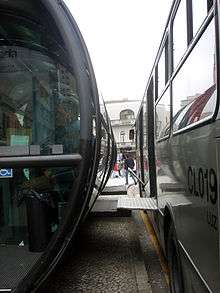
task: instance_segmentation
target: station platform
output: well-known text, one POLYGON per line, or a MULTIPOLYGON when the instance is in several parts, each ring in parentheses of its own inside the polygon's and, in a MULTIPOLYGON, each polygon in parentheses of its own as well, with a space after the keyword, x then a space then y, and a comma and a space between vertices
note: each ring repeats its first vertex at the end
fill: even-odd
MULTIPOLYGON (((169 293, 165 275, 162 270, 158 256, 147 232, 143 219, 144 213, 137 210, 133 211, 130 210, 129 214, 121 214, 121 210, 117 209, 118 203, 118 199, 124 195, 119 194, 101 196, 94 207, 92 212, 80 229, 75 246, 62 263, 50 277, 50 278, 37 293, 64 293, 81 292, 90 293, 127 292, 154 293, 169 293)), ((128 197, 134 195, 134 189, 130 195, 128 189, 128 197)))

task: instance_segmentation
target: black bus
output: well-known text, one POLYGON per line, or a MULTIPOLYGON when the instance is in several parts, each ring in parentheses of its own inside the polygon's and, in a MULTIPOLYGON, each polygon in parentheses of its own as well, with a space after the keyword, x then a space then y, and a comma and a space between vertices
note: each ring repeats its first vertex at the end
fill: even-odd
POLYGON ((56 264, 73 238, 77 228, 93 206, 95 200, 103 188, 110 173, 115 154, 114 139, 106 111, 101 111, 94 73, 86 47, 79 30, 75 22, 63 1, 45 0, 11 0, 0 2, 0 193, 0 292, 30 292, 35 290, 56 264))

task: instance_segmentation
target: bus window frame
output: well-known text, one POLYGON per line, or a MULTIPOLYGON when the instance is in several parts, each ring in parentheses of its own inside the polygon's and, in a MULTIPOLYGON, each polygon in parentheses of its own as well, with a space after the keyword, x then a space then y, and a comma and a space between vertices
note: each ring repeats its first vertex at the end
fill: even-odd
POLYGON ((163 39, 161 43, 159 52, 158 54, 156 63, 155 68, 155 101, 161 98, 164 93, 167 87, 167 85, 169 82, 171 75, 170 66, 169 66, 171 58, 170 60, 170 56, 171 57, 169 53, 170 44, 170 40, 169 35, 170 28, 168 27, 164 35, 163 39), (163 53, 164 53, 165 60, 164 65, 164 85, 160 93, 159 93, 158 84, 159 84, 158 81, 159 76, 158 67, 159 64, 163 53))
POLYGON ((139 135, 138 133, 139 145, 140 159, 141 175, 141 179, 143 183, 144 181, 144 125, 143 120, 144 116, 144 103, 143 103, 140 109, 140 111, 138 117, 139 135))
MULTIPOLYGON (((169 127, 170 125, 169 134, 166 135, 162 137, 157 139, 155 135, 155 138, 156 144, 162 141, 169 139, 169 138, 171 134, 171 130, 172 122, 171 124, 172 114, 172 102, 171 89, 170 82, 169 80, 162 94, 159 99, 156 100, 155 105, 155 113, 156 113, 156 109, 157 105, 163 97, 165 93, 169 91, 170 103, 170 120, 169 127)), ((155 131, 156 129, 156 115, 155 116, 155 131)))
MULTIPOLYGON (((196 46, 211 22, 213 19, 214 21, 215 37, 215 46, 216 60, 216 64, 218 64, 220 59, 218 58, 220 57, 218 51, 219 50, 218 45, 219 40, 218 33, 218 22, 215 11, 215 7, 213 7, 210 11, 199 30, 193 39, 191 43, 186 52, 181 59, 181 60, 176 68, 173 73, 170 79, 172 91, 171 109, 173 110, 173 82, 175 78, 196 46)), ((219 86, 217 81, 216 84, 216 96, 217 94, 216 100, 215 111, 214 109, 213 114, 189 125, 180 129, 176 131, 172 131, 172 135, 174 136, 190 131, 199 127, 201 127, 214 122, 218 114, 219 108, 219 97, 218 90, 219 86)), ((216 80, 218 81, 220 77, 220 73, 217 66, 216 71, 216 80)), ((172 125, 172 121, 173 117, 171 117, 171 127, 172 125)))
POLYGON ((151 193, 150 191, 150 197, 156 197, 157 195, 156 169, 156 165, 155 146, 156 148, 155 141, 155 100, 154 95, 156 90, 155 87, 155 82, 156 78, 155 78, 154 74, 150 77, 148 86, 146 90, 146 97, 145 95, 146 102, 146 111, 148 118, 147 128, 148 138, 148 147, 147 145, 148 160, 149 170, 151 170, 151 172, 149 172, 149 179, 151 193))

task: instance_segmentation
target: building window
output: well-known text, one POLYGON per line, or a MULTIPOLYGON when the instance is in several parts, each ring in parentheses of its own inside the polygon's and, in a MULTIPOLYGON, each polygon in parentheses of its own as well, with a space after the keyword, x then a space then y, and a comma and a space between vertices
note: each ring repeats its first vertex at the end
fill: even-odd
POLYGON ((120 114, 120 119, 123 120, 128 120, 136 118, 134 116, 134 112, 132 110, 128 109, 121 111, 120 114))
POLYGON ((120 134, 120 142, 125 142, 125 131, 121 131, 120 134))

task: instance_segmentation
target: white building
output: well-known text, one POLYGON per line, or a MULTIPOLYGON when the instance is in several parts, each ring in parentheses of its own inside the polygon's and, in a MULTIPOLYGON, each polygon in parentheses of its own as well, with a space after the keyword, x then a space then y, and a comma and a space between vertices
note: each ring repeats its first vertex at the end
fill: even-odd
POLYGON ((140 106, 140 100, 134 100, 122 99, 120 100, 109 100, 105 101, 106 108, 110 118, 113 131, 117 145, 117 149, 122 152, 123 150, 127 151, 128 150, 134 150, 135 146, 135 144, 134 140, 130 140, 129 137, 129 131, 134 128, 135 120, 136 117, 140 106))

